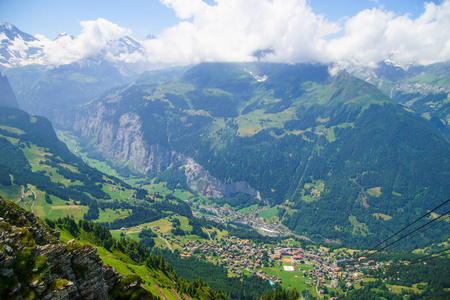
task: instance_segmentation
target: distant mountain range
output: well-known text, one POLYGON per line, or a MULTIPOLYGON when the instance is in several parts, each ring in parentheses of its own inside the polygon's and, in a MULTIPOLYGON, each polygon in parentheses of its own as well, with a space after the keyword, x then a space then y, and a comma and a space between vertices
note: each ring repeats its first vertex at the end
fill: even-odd
POLYGON ((380 62, 378 68, 373 69, 353 67, 350 71, 353 75, 370 83, 373 84, 396 102, 410 109, 428 120, 445 135, 446 139, 450 142, 450 101, 448 97, 450 90, 450 62, 440 63, 424 66, 398 66, 391 62, 380 62))
MULTIPOLYGON (((131 63, 125 63, 117 59, 121 56, 143 51, 142 47, 139 42, 128 36, 111 41, 96 54, 68 64, 58 65, 53 65, 47 60, 46 47, 49 47, 48 41, 39 39, 21 31, 13 25, 6 23, 0 23, 0 70, 8 77, 13 88, 16 92, 18 102, 21 108, 27 111, 45 116, 53 120, 54 111, 63 110, 87 102, 97 97, 102 93, 111 88, 132 81, 149 66, 142 64, 138 65, 131 63)), ((61 34, 55 39, 74 39, 66 34, 61 34)))
MULTIPOLYGON (((48 40, 38 38, 23 32, 13 25, 8 23, 0 23, 0 67, 5 68, 22 67, 28 65, 52 65, 48 60, 46 56, 47 47, 51 46, 48 40)), ((120 56, 126 55, 128 56, 136 52, 143 52, 143 47, 139 42, 131 37, 124 36, 116 40, 111 41, 97 53, 88 59, 98 62, 105 59, 112 61, 120 61, 120 56)), ((73 39, 73 37, 67 34, 61 34, 54 40, 63 39, 73 39)))

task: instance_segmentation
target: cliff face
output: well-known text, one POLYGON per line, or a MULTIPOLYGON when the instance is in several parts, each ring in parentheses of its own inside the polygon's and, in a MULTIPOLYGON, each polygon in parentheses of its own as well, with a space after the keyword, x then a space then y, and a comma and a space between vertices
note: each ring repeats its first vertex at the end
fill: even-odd
POLYGON ((94 138, 96 144, 95 149, 107 158, 114 160, 115 164, 120 167, 130 167, 142 174, 157 173, 165 169, 170 165, 173 152, 166 147, 158 145, 149 145, 144 141, 141 129, 142 123, 138 116, 133 113, 126 113, 120 116, 118 120, 114 117, 115 111, 107 109, 103 103, 98 103, 95 107, 91 107, 86 110, 80 110, 70 117, 64 116, 57 121, 63 124, 81 136, 94 138))
POLYGON ((209 172, 190 157, 177 152, 166 146, 158 144, 149 145, 144 139, 142 127, 142 121, 138 115, 129 111, 117 117, 115 110, 107 107, 102 101, 94 105, 80 107, 76 113, 69 116, 65 115, 59 118, 58 122, 76 133, 77 135, 94 139, 97 145, 95 149, 119 167, 130 167, 142 174, 156 174, 165 170, 174 164, 180 168, 184 168, 188 185, 194 190, 205 196, 226 197, 241 193, 260 198, 259 192, 251 187, 248 183, 243 181, 239 182, 225 183, 212 176, 209 172))
POLYGON ((0 298, 17 299, 31 298, 52 299, 106 299, 109 291, 120 281, 121 277, 113 268, 104 265, 101 259, 97 254, 97 249, 92 246, 79 244, 72 240, 66 244, 58 242, 59 232, 51 229, 44 223, 35 217, 33 213, 27 212, 11 202, 5 201, 0 196, 0 298))
POLYGON ((213 176, 209 174, 209 172, 202 167, 191 158, 178 153, 176 162, 179 167, 185 169, 185 173, 187 180, 187 182, 192 189, 199 192, 203 195, 218 197, 229 197, 239 193, 247 194, 262 200, 259 192, 250 186, 247 182, 243 181, 228 183, 224 183, 213 176))
POLYGON ((19 108, 15 93, 14 92, 11 87, 7 77, 0 74, 0 106, 19 108))

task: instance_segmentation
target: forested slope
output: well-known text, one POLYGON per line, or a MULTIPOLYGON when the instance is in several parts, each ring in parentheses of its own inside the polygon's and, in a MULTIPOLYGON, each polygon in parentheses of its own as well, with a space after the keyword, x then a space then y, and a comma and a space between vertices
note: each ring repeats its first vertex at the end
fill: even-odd
POLYGON ((378 233, 387 234, 448 198, 450 175, 450 147, 442 135, 430 122, 403 108, 373 86, 344 72, 334 76, 329 75, 327 65, 293 65, 258 63, 239 64, 225 63, 203 63, 192 68, 179 77, 159 86, 141 81, 122 90, 118 90, 76 110, 66 121, 66 125, 85 137, 91 135, 89 140, 90 150, 102 153, 102 149, 109 149, 104 155, 114 160, 114 153, 128 146, 124 136, 142 136, 144 153, 128 153, 130 162, 147 154, 150 174, 160 172, 179 162, 179 154, 189 157, 222 182, 245 182, 260 192, 261 197, 272 204, 284 204, 279 216, 288 227, 300 233, 331 237, 353 243, 357 235, 363 243, 379 239, 378 233), (116 136, 114 143, 106 142, 106 136, 116 136))

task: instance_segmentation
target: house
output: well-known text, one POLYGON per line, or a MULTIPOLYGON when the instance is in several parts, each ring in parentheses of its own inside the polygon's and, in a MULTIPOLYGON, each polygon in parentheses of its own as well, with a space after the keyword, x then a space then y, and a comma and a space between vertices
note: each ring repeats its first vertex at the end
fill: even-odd
POLYGON ((333 279, 331 282, 331 288, 337 288, 339 285, 339 283, 337 279, 333 279))

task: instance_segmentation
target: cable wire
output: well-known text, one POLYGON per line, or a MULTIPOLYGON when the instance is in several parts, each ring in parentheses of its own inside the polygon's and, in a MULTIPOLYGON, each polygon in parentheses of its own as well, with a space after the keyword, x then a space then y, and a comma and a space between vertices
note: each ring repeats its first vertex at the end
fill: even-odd
MULTIPOLYGON (((426 261, 438 258, 440 258, 440 256, 436 256, 426 259, 425 258, 448 251, 450 250, 450 247, 443 250, 421 257, 411 260, 408 265, 415 264, 416 262, 423 261, 421 262, 426 261)), ((406 265, 399 264, 389 269, 389 271, 394 271, 402 267, 406 267, 406 265)))
MULTIPOLYGON (((399 244, 400 245, 408 241, 416 235, 417 235, 424 232, 437 225, 441 222, 449 219, 450 217, 450 215, 447 216, 447 217, 440 220, 436 223, 432 225, 427 228, 426 227, 423 231, 415 233, 416 234, 412 237, 409 237, 408 239, 404 241, 399 244)), ((430 242, 428 241, 426 242, 424 243, 426 244, 430 242)), ((420 249, 420 246, 419 247, 420 249)))
POLYGON ((410 235, 416 232, 426 226, 438 220, 444 216, 450 213, 450 211, 449 211, 444 214, 440 216, 439 217, 434 219, 418 228, 408 234, 393 242, 387 245, 373 253, 366 258, 368 258, 374 255, 392 245, 396 243, 410 235))
POLYGON ((405 227, 389 237, 372 248, 370 250, 366 251, 366 253, 371 251, 375 249, 382 244, 394 237, 422 219, 433 212, 447 203, 450 202, 450 199, 448 199, 448 200, 438 206, 421 217, 405 227))

